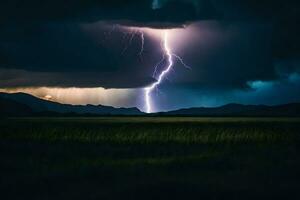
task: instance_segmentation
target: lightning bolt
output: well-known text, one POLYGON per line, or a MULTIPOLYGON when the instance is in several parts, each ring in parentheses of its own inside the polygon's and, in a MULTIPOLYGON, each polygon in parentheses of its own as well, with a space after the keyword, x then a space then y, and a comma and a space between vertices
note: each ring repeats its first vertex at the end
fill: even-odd
POLYGON ((156 89, 161 84, 164 79, 167 79, 167 74, 171 71, 174 64, 174 59, 176 59, 186 68, 191 70, 191 67, 184 63, 183 59, 179 56, 172 52, 168 42, 168 31, 166 30, 163 35, 162 43, 164 43, 161 45, 164 52, 162 59, 157 63, 154 70, 153 77, 155 77, 158 72, 158 67, 160 67, 165 60, 166 58, 167 60, 167 65, 165 69, 158 75, 157 80, 153 84, 148 87, 144 88, 145 96, 145 100, 146 112, 149 113, 153 112, 153 109, 151 99, 151 94, 155 88, 156 89))
POLYGON ((152 106, 150 94, 162 81, 171 69, 173 65, 173 61, 172 57, 173 55, 169 47, 168 42, 168 33, 166 30, 164 33, 163 40, 163 44, 164 52, 167 57, 168 62, 167 66, 159 75, 156 82, 155 82, 151 85, 150 86, 145 88, 145 97, 146 111, 147 113, 151 113, 152 111, 152 106))
MULTIPOLYGON (((174 70, 173 67, 176 61, 189 70, 193 69, 186 64, 182 58, 173 52, 169 44, 169 36, 174 30, 161 30, 147 28, 131 27, 121 27, 119 31, 123 32, 122 44, 126 43, 121 52, 121 55, 125 55, 124 54, 135 40, 137 36, 140 41, 140 47, 137 54, 142 62, 143 52, 144 54, 145 37, 144 32, 147 34, 152 34, 152 36, 160 36, 161 40, 162 57, 156 65, 155 64, 154 71, 152 77, 157 80, 149 86, 144 88, 144 97, 145 109, 148 114, 154 111, 152 103, 152 99, 151 95, 155 90, 157 95, 161 92, 158 87, 164 80, 169 80, 167 75, 174 70)), ((115 29, 120 26, 114 25, 104 36, 109 37, 115 29)))

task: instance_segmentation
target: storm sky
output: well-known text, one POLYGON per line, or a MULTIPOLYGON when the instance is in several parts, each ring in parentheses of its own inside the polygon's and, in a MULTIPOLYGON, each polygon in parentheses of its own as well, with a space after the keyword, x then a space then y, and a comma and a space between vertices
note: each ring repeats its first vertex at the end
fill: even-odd
MULTIPOLYGON (((171 110, 185 107, 216 106, 228 103, 259 104, 273 105, 300 101, 300 15, 300 3, 296 0, 277 1, 273 0, 157 0, 82 0, 69 1, 53 0, 37 1, 5 0, 0 2, 0 91, 11 92, 22 91, 50 100, 74 104, 101 104, 119 107, 137 107, 145 111, 145 106, 143 89, 156 81, 157 76, 153 76, 156 64, 162 59, 163 53, 159 32, 166 30, 170 31, 168 43, 173 52, 180 56, 191 69, 186 68, 177 60, 167 77, 152 94, 153 111, 171 110), (142 43, 142 33, 144 38, 142 43)), ((158 67, 158 73, 163 70, 166 63, 158 67)))

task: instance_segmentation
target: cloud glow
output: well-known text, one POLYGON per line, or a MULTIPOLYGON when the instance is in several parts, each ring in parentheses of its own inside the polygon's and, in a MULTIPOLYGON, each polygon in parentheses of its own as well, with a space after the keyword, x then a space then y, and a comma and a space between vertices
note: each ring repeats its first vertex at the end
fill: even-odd
POLYGON ((34 88, 28 87, 26 88, 18 88, 0 89, 0 92, 14 93, 19 92, 23 92, 37 97, 43 99, 47 100, 61 103, 65 104, 80 105, 92 104, 93 105, 107 105, 117 107, 132 107, 136 106, 136 101, 135 101, 137 90, 133 89, 115 89, 93 88, 58 88, 44 87, 40 87, 34 88))

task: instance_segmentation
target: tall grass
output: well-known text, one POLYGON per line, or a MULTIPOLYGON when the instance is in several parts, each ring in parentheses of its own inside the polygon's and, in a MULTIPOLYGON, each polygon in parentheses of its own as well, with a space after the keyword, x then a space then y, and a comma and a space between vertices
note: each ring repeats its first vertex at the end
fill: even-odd
POLYGON ((54 199, 189 199, 190 195, 196 199, 257 199, 263 196, 267 199, 271 199, 295 192, 300 184, 299 180, 300 172, 299 144, 300 140, 300 119, 278 118, 177 118, 173 117, 153 118, 136 118, 132 117, 124 118, 106 117, 104 118, 49 118, 5 119, 0 122, 0 169, 2 173, 0 184, 4 191, 17 198, 48 199, 52 194, 54 199))
POLYGON ((219 144, 226 143, 233 144, 237 143, 278 142, 287 142, 297 139, 298 127, 299 120, 283 121, 278 122, 277 119, 266 119, 262 120, 256 119, 249 119, 249 121, 244 121, 247 119, 225 119, 224 121, 213 119, 210 122, 208 118, 201 119, 195 118, 183 118, 181 121, 176 118, 164 118, 160 121, 156 118, 141 118, 132 118, 132 121, 127 122, 128 118, 123 121, 119 118, 97 118, 90 121, 84 119, 81 121, 77 119, 73 121, 68 119, 38 119, 18 121, 10 120, 0 124, 1 131, 0 136, 2 138, 40 140, 52 142, 56 141, 92 143, 138 144, 167 144, 171 143, 182 144, 219 144))

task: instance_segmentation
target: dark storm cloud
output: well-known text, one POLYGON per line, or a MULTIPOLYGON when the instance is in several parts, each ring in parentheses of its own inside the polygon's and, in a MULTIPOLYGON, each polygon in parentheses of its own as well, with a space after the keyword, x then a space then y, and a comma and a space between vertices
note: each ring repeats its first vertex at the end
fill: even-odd
POLYGON ((97 33, 99 37, 98 41, 93 41, 89 34, 83 31, 82 25, 71 23, 67 24, 51 24, 35 26, 28 26, 26 25, 10 28, 0 33, 0 52, 3 52, 1 61, 2 77, 6 77, 4 73, 8 70, 21 70, 27 73, 12 73, 17 76, 8 81, 2 83, 0 87, 9 87, 10 82, 12 87, 32 84, 35 86, 59 86, 59 84, 64 87, 95 87, 99 86, 106 87, 124 88, 141 87, 150 83, 153 79, 150 75, 152 72, 152 67, 160 56, 161 52, 157 51, 157 47, 152 47, 152 42, 146 38, 145 50, 151 55, 147 56, 139 56, 140 43, 140 39, 138 35, 132 39, 132 43, 126 53, 122 54, 127 44, 129 35, 123 40, 123 33, 119 31, 115 31, 107 35, 110 29, 106 28, 100 28, 97 33), (44 74, 40 77, 40 73, 44 74), (15 81, 21 79, 22 81, 15 81))
POLYGON ((129 75, 125 76, 121 73, 104 73, 98 74, 86 72, 67 72, 37 72, 21 70, 11 69, 0 69, 0 88, 28 87, 74 87, 85 88, 98 87, 100 86, 104 88, 133 88, 142 86, 152 83, 153 79, 145 76, 139 77, 135 74, 134 80, 128 79, 129 75))
POLYGON ((196 18, 195 13, 195 8, 191 3, 182 1, 172 1, 168 3, 161 9, 153 10, 151 6, 152 0, 76 0, 72 1, 50 0, 41 1, 35 0, 21 1, 23 0, 11 0, 7 1, 1 1, 0 6, 1 15, 0 20, 4 23, 20 23, 48 21, 63 21, 61 20, 84 22, 93 22, 101 20, 129 20, 146 23, 157 22, 183 22, 187 20, 193 20, 196 18))
POLYGON ((184 71, 180 73, 183 69, 177 61, 176 72, 172 75, 178 83, 186 84, 186 87, 195 87, 218 88, 228 89, 235 88, 247 88, 247 82, 253 80, 273 80, 278 78, 276 67, 273 62, 271 46, 272 42, 268 36, 271 31, 271 26, 266 24, 231 22, 206 21, 193 24, 193 30, 199 34, 191 36, 194 40, 186 41, 183 48, 179 53, 192 68, 191 71, 184 71))
POLYGON ((153 9, 153 0, 75 0, 71 1, 51 0, 46 0, 42 1, 36 0, 30 0, 26 1, 20 0, 5 0, 0 2, 1 22, 6 22, 47 21, 75 20, 83 22, 89 22, 101 20, 130 20, 142 22, 176 22, 193 21, 207 19, 231 19, 235 20, 256 19, 290 20, 293 18, 298 18, 299 8, 299 1, 295 0, 262 0, 258 1, 248 0, 160 0, 155 1, 160 5, 157 9, 153 9))
MULTIPOLYGON (((247 81, 258 80, 273 80, 278 78, 277 63, 288 63, 300 57, 299 1, 293 0, 278 1, 270 0, 262 0, 258 1, 246 0, 158 0, 155 8, 152 0, 77 0, 73 1, 49 0, 42 1, 36 0, 6 0, 0 2, 0 66, 2 75, 9 70, 21 70, 16 77, 10 76, 11 80, 1 85, 12 86, 28 84, 48 86, 52 85, 73 86, 139 87, 143 86, 151 81, 153 67, 160 58, 159 46, 146 37, 145 48, 146 54, 142 59, 138 56, 139 44, 139 38, 135 37, 131 46, 126 52, 126 57, 122 53, 125 44, 122 39, 123 35, 120 31, 112 32, 109 40, 103 33, 110 30, 99 27, 99 37, 102 42, 96 42, 81 28, 82 24, 100 21, 105 21, 109 24, 117 24, 142 27, 149 26, 157 28, 177 27, 203 20, 216 20, 205 25, 197 24, 200 34, 203 29, 209 29, 205 45, 201 40, 193 42, 190 47, 181 52, 193 68, 193 72, 184 77, 178 76, 178 82, 191 86, 197 86, 233 88, 247 88, 247 81), (29 78, 31 73, 36 75, 29 78), (19 81, 24 75, 23 82, 19 81)), ((299 69, 298 65, 290 68, 290 74, 299 69)))

